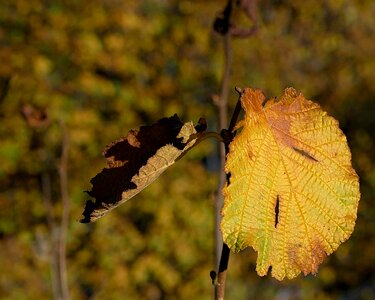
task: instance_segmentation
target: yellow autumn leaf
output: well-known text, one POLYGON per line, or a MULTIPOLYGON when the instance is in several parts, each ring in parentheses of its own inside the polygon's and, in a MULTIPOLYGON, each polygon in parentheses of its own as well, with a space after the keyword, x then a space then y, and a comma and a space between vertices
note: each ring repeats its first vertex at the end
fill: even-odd
POLYGON ((249 246, 253 247, 258 253, 256 271, 263 277, 272 266, 272 276, 279 280, 296 277, 301 271, 306 275, 310 273, 315 274, 323 259, 337 249, 340 244, 349 238, 354 228, 358 204, 360 197, 358 177, 351 165, 351 155, 346 138, 338 126, 338 122, 323 111, 318 104, 305 99, 303 95, 292 88, 287 88, 279 101, 271 99, 264 104, 265 97, 260 90, 245 89, 240 101, 245 111, 245 118, 236 126, 243 129, 231 142, 226 164, 226 172, 230 174, 230 183, 224 189, 224 203, 221 227, 224 241, 235 253, 249 246))

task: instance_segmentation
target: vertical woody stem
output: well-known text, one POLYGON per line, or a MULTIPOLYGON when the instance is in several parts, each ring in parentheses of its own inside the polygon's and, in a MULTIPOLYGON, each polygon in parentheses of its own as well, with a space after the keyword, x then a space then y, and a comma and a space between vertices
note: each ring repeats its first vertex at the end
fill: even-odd
MULTIPOLYGON (((229 260, 230 250, 228 246, 223 242, 220 261, 218 269, 218 275, 217 282, 215 286, 215 300, 223 300, 225 292, 225 285, 227 269, 229 260)), ((240 88, 236 88, 236 90, 239 94, 239 98, 237 102, 236 106, 231 119, 230 124, 227 130, 222 130, 221 134, 223 138, 224 142, 225 150, 226 155, 229 151, 229 145, 233 139, 235 135, 234 129, 239 115, 241 111, 241 104, 240 99, 242 92, 240 88)), ((229 184, 230 173, 226 177, 226 182, 229 184)))

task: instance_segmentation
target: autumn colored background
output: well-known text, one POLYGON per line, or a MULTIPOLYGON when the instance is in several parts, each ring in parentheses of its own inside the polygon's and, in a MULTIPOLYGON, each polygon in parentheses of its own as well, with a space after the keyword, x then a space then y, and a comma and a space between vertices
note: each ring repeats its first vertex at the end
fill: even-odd
MULTIPOLYGON (((105 145, 139 126, 176 113, 185 121, 206 117, 210 131, 217 128, 217 113, 212 97, 219 89, 223 66, 222 39, 212 31, 212 24, 226 1, 148 0, 41 1, 5 0, 0 5, 0 299, 53 299, 55 242, 61 237, 61 220, 63 211, 67 212, 66 253, 67 277, 71 299, 209 299, 213 296, 209 271, 215 269, 214 252, 214 195, 217 182, 217 143, 206 141, 190 152, 147 189, 94 224, 78 223, 87 196, 82 192, 91 188, 89 180, 106 165, 101 153, 105 145)), ((336 117, 347 136, 353 155, 353 164, 361 179, 361 198, 356 228, 351 238, 323 263, 318 274, 279 283, 270 277, 257 277, 255 270, 255 253, 250 249, 230 257, 227 291, 227 299, 375 299, 375 214, 373 205, 375 194, 375 18, 375 2, 371 0, 334 0, 276 1, 259 1, 258 12, 259 31, 252 37, 233 40, 233 61, 231 83, 230 112, 237 101, 233 86, 262 88, 268 96, 279 95, 285 87, 292 86, 322 105, 329 114, 336 117)), ((239 12, 233 20, 245 26, 250 22, 239 12)))

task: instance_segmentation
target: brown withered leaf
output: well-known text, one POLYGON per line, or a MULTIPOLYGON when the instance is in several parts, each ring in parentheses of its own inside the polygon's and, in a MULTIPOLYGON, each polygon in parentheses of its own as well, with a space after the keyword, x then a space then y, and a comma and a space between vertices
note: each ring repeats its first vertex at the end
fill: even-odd
POLYGON ((46 126, 49 124, 49 120, 46 109, 41 108, 34 106, 30 104, 26 104, 22 106, 21 111, 22 115, 28 124, 31 128, 41 128, 46 126))
POLYGON ((200 120, 198 125, 195 128, 192 122, 183 123, 176 114, 172 117, 160 119, 157 123, 149 126, 143 126, 138 130, 130 130, 126 136, 106 147, 103 153, 107 160, 108 166, 91 179, 92 189, 86 193, 96 199, 87 201, 83 214, 82 224, 95 221, 120 204, 130 199, 150 184, 163 172, 195 144, 199 139, 203 137, 206 126, 204 119, 200 120))

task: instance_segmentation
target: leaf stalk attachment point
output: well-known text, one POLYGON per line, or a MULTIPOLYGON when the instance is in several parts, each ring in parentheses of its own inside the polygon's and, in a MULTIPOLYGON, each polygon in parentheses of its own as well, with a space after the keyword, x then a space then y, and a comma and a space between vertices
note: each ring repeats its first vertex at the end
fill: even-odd
MULTIPOLYGON (((224 243, 223 243, 219 265, 217 275, 217 281, 215 285, 215 299, 219 300, 224 299, 225 287, 226 275, 228 266, 230 251, 229 247, 224 243)), ((232 141, 236 134, 234 130, 241 110, 241 102, 242 90, 238 87, 236 87, 236 90, 239 94, 238 100, 235 109, 234 109, 228 129, 223 129, 221 132, 221 136, 225 146, 225 155, 227 156, 229 149, 229 145, 232 141)), ((228 174, 226 178, 227 184, 229 184, 230 174, 228 174)))

